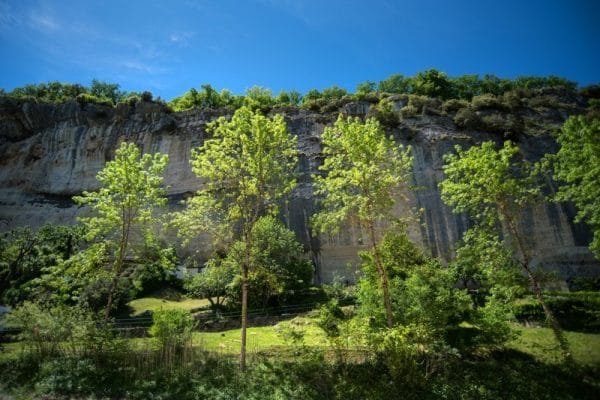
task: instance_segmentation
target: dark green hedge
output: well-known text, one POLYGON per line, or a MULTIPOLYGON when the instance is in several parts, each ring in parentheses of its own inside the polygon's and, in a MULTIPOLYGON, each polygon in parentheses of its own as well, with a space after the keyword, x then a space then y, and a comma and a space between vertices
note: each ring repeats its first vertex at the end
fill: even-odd
MULTIPOLYGON (((546 293, 544 297, 548 305, 555 315, 562 327, 567 330, 590 332, 600 332, 600 292, 572 292, 568 293, 546 293)), ((531 297, 522 302, 516 303, 513 307, 513 312, 517 320, 523 322, 537 322, 544 323, 545 317, 541 304, 535 298, 531 297)))

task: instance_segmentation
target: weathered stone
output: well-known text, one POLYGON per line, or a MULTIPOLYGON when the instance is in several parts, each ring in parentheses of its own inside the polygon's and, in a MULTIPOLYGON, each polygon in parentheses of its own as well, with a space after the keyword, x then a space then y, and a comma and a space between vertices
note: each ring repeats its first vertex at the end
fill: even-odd
MULTIPOLYGON (((206 125, 218 117, 231 115, 227 110, 194 110, 171 114, 162 105, 150 102, 139 102, 133 105, 121 104, 115 108, 92 104, 80 104, 74 101, 56 105, 21 102, 10 99, 0 99, 0 230, 22 225, 37 227, 47 222, 59 224, 73 223, 82 210, 72 203, 71 196, 99 188, 95 177, 123 140, 135 142, 146 152, 169 153, 170 161, 165 173, 165 183, 172 208, 182 207, 177 203, 197 190, 201 183, 191 170, 189 163, 192 148, 200 146, 204 141, 206 125)), ((442 180, 443 155, 453 151, 455 144, 467 147, 485 140, 502 140, 501 136, 483 132, 468 132, 458 129, 449 116, 422 116, 405 120, 389 133, 402 143, 412 146, 414 155, 413 184, 419 190, 406 192, 406 201, 400 199, 394 213, 401 215, 413 210, 422 210, 420 217, 409 228, 410 236, 433 255, 447 261, 452 257, 462 233, 471 225, 465 216, 455 215, 441 201, 438 185, 442 180)), ((338 235, 314 237, 308 223, 317 206, 313 193, 311 174, 316 174, 323 159, 320 136, 324 128, 335 121, 337 113, 321 114, 289 107, 284 115, 290 131, 298 137, 300 175, 298 187, 282 209, 282 217, 296 233, 317 266, 316 281, 331 281, 336 275, 350 281, 354 280, 359 251, 368 249, 361 231, 350 225, 338 235)), ((571 205, 542 204, 523 214, 521 229, 527 236, 528 245, 536 256, 536 262, 558 272, 566 280, 582 274, 598 274, 598 264, 586 249, 590 236, 587 227, 571 223, 575 212, 571 205)), ((518 143, 527 159, 535 160, 557 147, 549 136, 536 137, 521 136, 518 143)), ((355 115, 363 116, 369 111, 368 103, 350 103, 344 108, 355 115)), ((558 116, 552 114, 553 124, 558 116)))

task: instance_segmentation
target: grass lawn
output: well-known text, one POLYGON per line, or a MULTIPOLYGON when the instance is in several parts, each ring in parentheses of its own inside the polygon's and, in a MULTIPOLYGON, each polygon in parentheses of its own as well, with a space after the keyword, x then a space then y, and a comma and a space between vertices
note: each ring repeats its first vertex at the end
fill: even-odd
MULTIPOLYGON (((520 326, 516 326, 520 334, 517 339, 507 344, 507 347, 532 355, 541 362, 555 364, 560 361, 560 352, 552 332, 550 328, 527 328, 520 326)), ((570 346, 575 361, 581 365, 593 365, 600 366, 600 334, 596 333, 585 333, 565 331, 565 334, 570 346)))
MULTIPOLYGON (((291 342, 285 340, 281 333, 285 325, 289 326, 290 322, 286 321, 272 326, 253 327, 249 327, 247 331, 247 348, 249 352, 256 352, 292 346, 291 342)), ((241 341, 240 336, 240 329, 235 329, 219 332, 198 332, 194 334, 194 345, 199 346, 207 350, 234 354, 239 353, 239 349, 241 341)), ((304 331, 304 344, 307 346, 327 346, 328 343, 321 329, 312 324, 310 319, 304 318, 297 318, 292 320, 298 328, 304 331)))
POLYGON ((179 300, 169 300, 158 297, 145 297, 143 298, 135 299, 128 303, 128 305, 132 310, 130 315, 134 317, 140 315, 147 311, 151 311, 171 309, 183 309, 190 310, 207 307, 210 302, 206 299, 190 299, 183 297, 179 300))

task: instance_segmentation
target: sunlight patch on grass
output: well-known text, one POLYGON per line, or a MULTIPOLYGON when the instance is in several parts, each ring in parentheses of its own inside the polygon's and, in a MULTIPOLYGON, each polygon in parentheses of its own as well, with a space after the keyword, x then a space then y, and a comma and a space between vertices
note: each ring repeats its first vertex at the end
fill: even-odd
MULTIPOLYGON (((519 337, 515 340, 507 344, 507 347, 532 355, 540 361, 555 364, 561 361, 560 351, 550 328, 528 328, 517 326, 516 328, 520 333, 519 337)), ((565 334, 570 346, 575 361, 581 365, 600 365, 600 334, 574 332, 566 331, 565 334)))
POLYGON ((209 306, 209 301, 206 299, 188 299, 184 298, 178 301, 164 299, 153 297, 146 297, 133 300, 127 304, 133 309, 131 316, 138 316, 147 311, 152 311, 172 309, 183 309, 192 310, 209 306))
MULTIPOLYGON (((227 354, 232 354, 239 353, 241 340, 240 328, 219 332, 200 332, 194 333, 194 345, 199 346, 209 351, 215 351, 227 354)), ((251 327, 247 329, 247 347, 249 352, 256 352, 291 346, 292 344, 284 339, 283 335, 280 334, 283 322, 273 326, 251 327)), ((328 343, 321 329, 310 323, 306 323, 297 329, 304 331, 304 344, 307 346, 327 346, 328 343)))

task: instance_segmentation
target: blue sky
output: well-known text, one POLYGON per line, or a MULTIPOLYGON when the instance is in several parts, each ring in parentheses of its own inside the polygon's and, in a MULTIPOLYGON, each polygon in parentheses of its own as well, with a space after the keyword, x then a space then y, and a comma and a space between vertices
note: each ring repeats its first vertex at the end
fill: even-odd
POLYGON ((451 75, 493 73, 504 78, 525 75, 555 75, 567 77, 583 85, 600 82, 600 1, 576 0, 433 1, 351 0, 186 0, 178 1, 138 0, 100 1, 78 0, 53 1, 43 0, 0 0, 0 87, 9 90, 25 84, 55 80, 88 84, 94 78, 119 84, 127 91, 149 90, 167 100, 208 82, 217 89, 227 88, 239 94, 254 85, 271 88, 276 95, 282 89, 304 92, 336 85, 352 90, 366 80, 378 81, 396 73, 410 76, 429 68, 437 68, 451 75))

